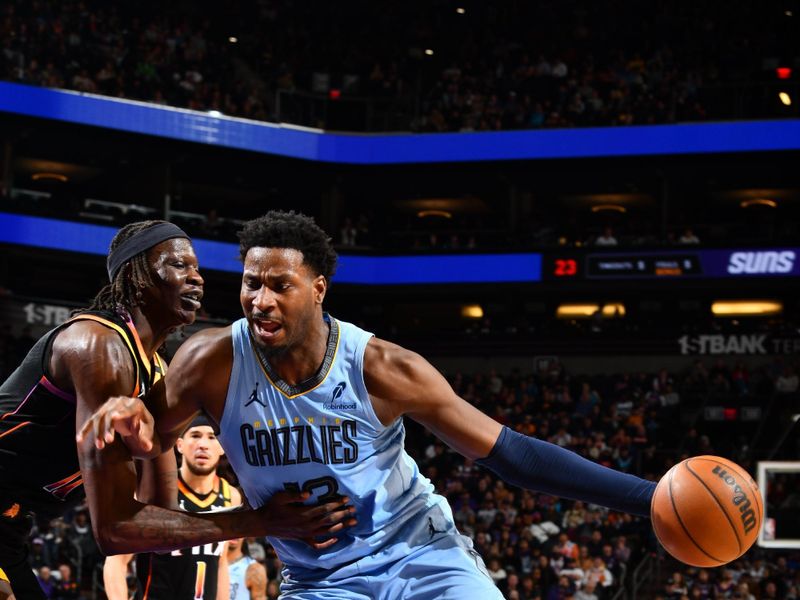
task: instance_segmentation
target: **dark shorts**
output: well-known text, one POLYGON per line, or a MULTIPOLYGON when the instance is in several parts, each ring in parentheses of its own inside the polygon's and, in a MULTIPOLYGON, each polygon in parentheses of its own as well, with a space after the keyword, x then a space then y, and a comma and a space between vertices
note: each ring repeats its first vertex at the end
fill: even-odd
POLYGON ((42 591, 28 561, 28 549, 27 542, 32 524, 32 518, 15 503, 4 503, 0 508, 0 567, 5 572, 15 596, 19 599, 45 600, 45 596, 42 591))

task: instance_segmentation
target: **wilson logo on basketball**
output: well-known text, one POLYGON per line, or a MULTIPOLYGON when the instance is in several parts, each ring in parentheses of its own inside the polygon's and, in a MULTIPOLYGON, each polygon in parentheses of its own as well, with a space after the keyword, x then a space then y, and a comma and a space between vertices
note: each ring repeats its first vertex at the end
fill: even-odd
POLYGON ((740 517, 744 528, 744 532, 747 533, 755 527, 757 520, 755 512, 751 507, 751 502, 747 495, 740 485, 738 484, 733 476, 728 474, 726 470, 719 466, 715 466, 712 472, 722 479, 726 484, 732 488, 733 494, 733 504, 738 507, 741 515, 740 517))

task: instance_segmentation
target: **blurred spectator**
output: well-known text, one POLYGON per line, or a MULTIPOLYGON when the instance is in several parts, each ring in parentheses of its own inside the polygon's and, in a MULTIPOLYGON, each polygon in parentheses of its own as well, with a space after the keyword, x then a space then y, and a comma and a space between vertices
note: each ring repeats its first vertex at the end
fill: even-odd
POLYGON ((687 227, 682 234, 678 240, 678 244, 689 245, 694 245, 700 243, 700 239, 696 236, 691 228, 687 227))
POLYGON ((780 393, 784 394, 788 394, 797 392, 800 381, 793 367, 787 366, 776 380, 775 383, 775 390, 780 393))
POLYGON ((613 229, 608 226, 604 228, 603 233, 595 238, 594 245, 599 246, 615 246, 619 244, 616 238, 613 233, 613 229))
POLYGON ((59 567, 60 577, 57 587, 56 598, 59 600, 77 600, 80 596, 80 592, 78 584, 72 577, 72 570, 71 566, 63 562, 59 567))
POLYGON ((57 586, 57 581, 52 576, 50 568, 47 566, 43 566, 39 568, 37 578, 45 597, 49 599, 56 598, 57 586))
POLYGON ((357 238, 358 232, 351 218, 346 217, 340 229, 340 238, 339 243, 344 246, 357 246, 357 238))

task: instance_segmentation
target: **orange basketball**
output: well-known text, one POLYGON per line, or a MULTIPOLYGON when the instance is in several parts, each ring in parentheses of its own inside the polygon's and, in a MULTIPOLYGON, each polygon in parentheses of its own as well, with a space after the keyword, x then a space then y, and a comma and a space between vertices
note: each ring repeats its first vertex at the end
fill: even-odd
POLYGON ((665 474, 657 485, 651 507, 651 517, 656 536, 667 551, 677 559, 690 565, 701 567, 715 567, 732 561, 747 551, 757 538, 762 524, 763 510, 762 498, 755 482, 743 468, 724 458, 713 456, 699 456, 687 459, 676 465, 665 474))

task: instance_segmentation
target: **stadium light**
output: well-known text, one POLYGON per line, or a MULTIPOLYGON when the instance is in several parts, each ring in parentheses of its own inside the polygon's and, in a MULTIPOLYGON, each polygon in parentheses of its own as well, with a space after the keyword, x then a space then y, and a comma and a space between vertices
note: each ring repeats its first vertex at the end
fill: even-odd
POLYGON ((777 208, 777 202, 771 199, 765 198, 752 198, 750 199, 742 200, 739 205, 743 208, 749 208, 755 206, 762 206, 772 208, 777 208))
POLYGON ((230 36, 228 39, 229 42, 233 44, 234 44, 238 42, 238 38, 234 36, 230 36))
POLYGON ((779 94, 779 98, 782 104, 786 106, 791 106, 792 103, 791 98, 789 94, 785 92, 780 92, 779 94))
POLYGON ((604 318, 623 317, 626 311, 623 303, 605 303, 602 307, 598 304, 592 303, 585 304, 562 304, 558 306, 556 313, 557 318, 564 319, 571 319, 590 318, 600 310, 604 318))
POLYGON ((453 215, 451 212, 445 210, 431 209, 424 210, 417 211, 417 218, 440 217, 448 219, 451 219, 453 215))
POLYGON ((425 54, 429 56, 432 56, 434 53, 433 49, 427 48, 429 49, 425 49, 425 54))
POLYGON ((466 305, 462 306, 461 313, 462 317, 472 319, 478 319, 483 318, 484 312, 481 306, 476 304, 477 305, 466 305))
POLYGON ((727 317, 742 316, 764 316, 781 314, 783 311, 783 303, 779 301, 769 300, 738 300, 736 301, 717 301, 713 303, 711 308, 712 312, 715 316, 723 316, 727 317))
POLYGON ((608 211, 623 213, 627 213, 627 209, 623 206, 616 204, 602 204, 598 205, 591 206, 591 211, 594 213, 608 211))
POLYGON ((459 7, 455 9, 457 13, 462 15, 466 13, 466 12, 465 8, 461 7, 459 7))
POLYGON ((61 183, 65 183, 69 181, 68 176, 59 173, 49 172, 39 172, 32 174, 31 179, 34 181, 57 181, 61 183))

